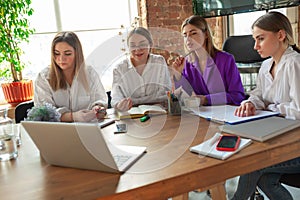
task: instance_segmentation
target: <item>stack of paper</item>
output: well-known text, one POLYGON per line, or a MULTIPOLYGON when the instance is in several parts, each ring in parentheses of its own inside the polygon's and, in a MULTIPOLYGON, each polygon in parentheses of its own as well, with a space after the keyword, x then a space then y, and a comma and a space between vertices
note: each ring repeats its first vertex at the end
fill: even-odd
POLYGON ((208 156, 219 159, 224 160, 231 156, 252 143, 252 141, 251 139, 247 139, 241 138, 240 144, 238 149, 235 151, 220 151, 216 149, 216 145, 217 145, 219 138, 223 135, 220 133, 216 133, 213 137, 209 139, 198 145, 191 147, 190 150, 192 152, 200 154, 204 156, 208 156))

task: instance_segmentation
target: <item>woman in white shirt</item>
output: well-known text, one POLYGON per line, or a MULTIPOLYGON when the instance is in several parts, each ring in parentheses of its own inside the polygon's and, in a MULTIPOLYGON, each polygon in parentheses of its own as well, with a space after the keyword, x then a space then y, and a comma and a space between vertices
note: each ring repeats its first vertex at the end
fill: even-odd
MULTIPOLYGON (((300 49, 295 45, 293 37, 292 27, 287 17, 278 12, 269 12, 256 20, 252 26, 253 36, 255 43, 254 47, 263 58, 271 57, 264 61, 259 72, 257 83, 257 87, 251 94, 249 99, 242 102, 240 107, 236 110, 235 114, 239 116, 247 116, 254 115, 256 109, 266 109, 279 112, 287 118, 294 119, 300 119, 300 94, 299 90, 300 64, 300 49)), ((254 193, 256 186, 259 186, 270 199, 279 199, 292 200, 293 198, 289 192, 279 181, 282 174, 287 173, 300 173, 300 158, 296 158, 291 160, 246 174, 240 177, 237 190, 232 200, 246 200, 254 193)))
POLYGON ((53 105, 61 115, 60 120, 64 122, 72 122, 74 121, 87 122, 103 118, 105 114, 105 109, 107 105, 107 96, 97 73, 92 67, 85 65, 83 53, 81 44, 76 34, 72 32, 59 32, 52 41, 51 56, 51 65, 42 70, 38 75, 35 81, 34 102, 35 106, 41 105, 45 103, 53 105))
POLYGON ((113 71, 112 98, 111 106, 121 111, 128 111, 133 105, 155 103, 163 102, 167 100, 166 91, 171 89, 171 81, 167 64, 163 56, 151 54, 150 51, 153 44, 152 36, 148 30, 142 27, 136 27, 128 35, 127 42, 130 52, 130 56, 126 57, 116 65, 113 71))

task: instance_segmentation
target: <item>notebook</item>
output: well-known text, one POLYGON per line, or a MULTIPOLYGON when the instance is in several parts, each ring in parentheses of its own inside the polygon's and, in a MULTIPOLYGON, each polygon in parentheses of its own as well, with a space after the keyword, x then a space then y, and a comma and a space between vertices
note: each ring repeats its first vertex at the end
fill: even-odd
POLYGON ((159 105, 140 105, 136 107, 132 107, 130 110, 123 112, 118 111, 118 116, 120 119, 133 118, 139 118, 149 113, 154 114, 167 114, 167 111, 159 105))
POLYGON ((196 153, 200 154, 204 156, 207 156, 219 159, 224 160, 235 154, 241 150, 248 146, 252 143, 252 140, 251 139, 247 139, 241 138, 241 140, 238 149, 234 151, 220 151, 216 149, 216 145, 217 145, 219 138, 223 135, 220 133, 216 133, 214 136, 200 144, 194 146, 190 148, 190 151, 196 153))
POLYGON ((262 110, 256 110, 256 114, 252 116, 246 117, 239 117, 234 115, 235 110, 239 107, 238 106, 226 105, 220 105, 216 106, 207 106, 195 107, 189 108, 194 114, 207 119, 218 123, 227 124, 235 124, 247 122, 254 120, 260 119, 273 116, 276 116, 280 114, 279 112, 274 112, 262 110))
POLYGON ((270 118, 266 118, 241 124, 233 125, 229 125, 227 124, 219 127, 219 129, 223 132, 231 133, 237 135, 241 136, 262 142, 263 142, 270 139, 274 137, 282 134, 296 128, 300 126, 300 121, 298 120, 293 120, 287 119, 280 117, 268 117, 270 118))
POLYGON ((95 123, 74 123, 52 122, 28 121, 22 121, 21 123, 39 150, 42 156, 46 162, 52 165, 75 168, 93 170, 116 173, 124 172, 136 161, 143 155, 146 150, 146 147, 137 146, 115 145, 105 140, 100 127, 95 123))

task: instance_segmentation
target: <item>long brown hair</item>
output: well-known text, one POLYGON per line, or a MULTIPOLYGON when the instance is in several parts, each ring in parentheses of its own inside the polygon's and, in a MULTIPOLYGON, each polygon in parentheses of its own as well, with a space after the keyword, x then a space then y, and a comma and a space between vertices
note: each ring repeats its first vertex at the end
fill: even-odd
POLYGON ((279 12, 273 11, 271 11, 260 17, 254 22, 251 28, 257 27, 263 30, 268 31, 275 33, 276 33, 281 30, 284 30, 286 33, 286 37, 284 41, 287 45, 291 46, 294 50, 300 53, 300 49, 296 45, 293 36, 293 30, 290 22, 288 18, 283 14, 279 12))
POLYGON ((52 42, 51 51, 51 61, 50 74, 49 83, 53 90, 55 91, 61 89, 66 89, 67 87, 67 83, 65 79, 65 77, 62 70, 57 64, 55 61, 55 47, 57 43, 61 42, 65 42, 74 48, 75 52, 75 62, 74 73, 82 82, 86 90, 88 89, 88 85, 85 70, 81 70, 80 69, 84 69, 85 65, 83 53, 82 46, 79 39, 75 33, 73 32, 59 32, 54 38, 52 42), (82 71, 79 74, 79 70, 82 71))
POLYGON ((215 57, 216 52, 220 51, 215 47, 212 36, 211 31, 208 25, 206 20, 202 17, 197 15, 193 15, 186 19, 185 19, 181 26, 181 32, 185 26, 189 24, 194 26, 201 30, 202 30, 202 32, 206 34, 207 37, 205 41, 205 48, 208 54, 213 58, 215 57))

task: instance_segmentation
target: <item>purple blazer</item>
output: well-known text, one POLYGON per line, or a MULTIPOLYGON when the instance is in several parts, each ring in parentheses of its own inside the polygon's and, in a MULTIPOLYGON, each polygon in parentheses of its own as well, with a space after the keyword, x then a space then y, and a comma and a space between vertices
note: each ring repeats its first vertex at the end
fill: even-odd
POLYGON ((245 95, 243 86, 241 80, 240 74, 237 67, 233 56, 226 52, 217 52, 215 58, 208 58, 206 68, 203 74, 201 73, 198 60, 193 63, 191 63, 186 60, 184 65, 184 69, 182 73, 182 79, 175 82, 176 88, 182 86, 185 91, 189 94, 193 92, 198 95, 205 95, 208 100, 208 105, 218 105, 223 104, 240 105, 241 101, 245 99, 245 95))

